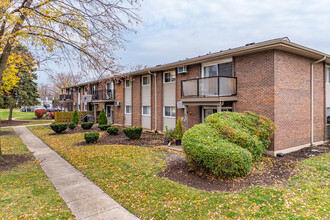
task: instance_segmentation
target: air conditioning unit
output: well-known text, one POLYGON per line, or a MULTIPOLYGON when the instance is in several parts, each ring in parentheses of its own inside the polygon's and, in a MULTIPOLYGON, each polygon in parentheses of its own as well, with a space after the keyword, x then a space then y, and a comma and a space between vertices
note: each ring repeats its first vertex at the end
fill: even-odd
POLYGON ((181 66, 183 67, 179 67, 177 68, 178 74, 185 73, 187 73, 187 66, 181 66))
POLYGON ((117 106, 121 106, 121 102, 119 101, 117 101, 113 103, 115 104, 113 105, 117 106))

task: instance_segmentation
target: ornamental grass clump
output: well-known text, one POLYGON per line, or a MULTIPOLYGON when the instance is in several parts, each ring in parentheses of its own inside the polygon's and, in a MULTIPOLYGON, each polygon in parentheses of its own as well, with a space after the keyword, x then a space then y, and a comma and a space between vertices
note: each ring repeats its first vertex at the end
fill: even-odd
POLYGON ((96 143, 99 137, 99 132, 91 132, 87 133, 84 133, 84 137, 86 142, 89 143, 96 143))
POLYGON ((183 148, 186 155, 188 164, 195 167, 202 167, 207 169, 217 176, 229 178, 240 177, 244 176, 250 172, 253 161, 259 159, 269 145, 274 131, 274 123, 269 119, 250 112, 241 113, 221 112, 209 116, 205 119, 205 123, 197 125, 185 132, 183 139, 183 148))
POLYGON ((92 122, 82 122, 81 125, 81 127, 85 130, 91 129, 94 123, 92 122))
POLYGON ((60 133, 66 130, 68 126, 68 124, 66 123, 53 123, 51 124, 50 125, 51 129, 57 133, 60 133))
POLYGON ((108 134, 109 132, 109 135, 118 135, 119 129, 118 127, 111 127, 107 128, 107 130, 108 134))
POLYGON ((138 139, 140 138, 142 134, 142 129, 143 131, 142 127, 126 127, 128 128, 124 128, 123 131, 128 138, 133 139, 138 139))

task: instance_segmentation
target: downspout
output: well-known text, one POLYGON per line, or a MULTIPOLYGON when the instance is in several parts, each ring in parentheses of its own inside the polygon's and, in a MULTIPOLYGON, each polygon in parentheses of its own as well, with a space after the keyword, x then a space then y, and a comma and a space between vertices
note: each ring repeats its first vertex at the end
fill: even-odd
POLYGON ((155 132, 157 129, 157 82, 156 73, 151 73, 149 70, 148 72, 149 74, 154 76, 155 78, 155 92, 154 90, 155 98, 155 132))
POLYGON ((314 88, 313 84, 314 80, 314 64, 320 63, 321 62, 325 60, 326 60, 327 56, 324 56, 323 58, 313 63, 311 63, 311 135, 311 146, 313 146, 314 142, 314 127, 313 129, 314 121, 314 109, 313 111, 314 105, 314 88))

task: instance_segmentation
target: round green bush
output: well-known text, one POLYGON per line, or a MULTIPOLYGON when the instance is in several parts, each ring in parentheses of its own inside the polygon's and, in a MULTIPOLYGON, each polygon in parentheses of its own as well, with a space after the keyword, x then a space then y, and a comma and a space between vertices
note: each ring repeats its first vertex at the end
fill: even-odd
POLYGON ((57 133, 60 133, 66 130, 68 125, 69 124, 63 123, 53 123, 51 124, 50 125, 51 129, 57 133))
POLYGON ((107 127, 107 132, 111 135, 117 135, 119 131, 119 128, 117 127, 109 127, 108 129, 107 127))
POLYGON ((68 127, 73 130, 76 126, 76 123, 72 122, 68 124, 68 127))
POLYGON ((81 125, 82 128, 86 130, 91 129, 94 123, 92 122, 82 122, 81 125))
POLYGON ((98 128, 100 128, 102 130, 106 130, 110 127, 112 126, 110 125, 105 125, 107 124, 103 125, 99 125, 98 128))
POLYGON ((99 132, 91 132, 87 133, 84 133, 84 137, 86 142, 89 143, 96 143, 99 137, 99 132))
POLYGON ((253 160, 259 159, 268 147, 271 141, 275 126, 271 120, 263 116, 260 116, 254 113, 250 112, 241 113, 231 112, 221 112, 209 116, 205 119, 205 123, 210 125, 212 128, 216 129, 220 136, 227 140, 240 146, 248 150, 252 153, 253 160))
POLYGON ((138 139, 140 138, 142 134, 142 129, 143 131, 142 127, 126 127, 128 128, 124 128, 123 131, 128 138, 133 139, 138 139))
POLYGON ((216 130, 209 125, 205 123, 196 125, 185 133, 183 137, 183 149, 186 154, 188 164, 199 167, 203 167, 210 171, 218 177, 228 177, 226 178, 240 177, 244 176, 251 171, 252 161, 252 156, 249 151, 225 139, 221 138, 216 130))

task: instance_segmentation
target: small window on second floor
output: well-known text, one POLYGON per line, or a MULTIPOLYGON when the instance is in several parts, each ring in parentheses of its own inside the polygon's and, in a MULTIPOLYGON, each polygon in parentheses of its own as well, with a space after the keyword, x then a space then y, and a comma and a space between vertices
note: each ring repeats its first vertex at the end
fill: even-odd
POLYGON ((330 67, 328 67, 330 66, 326 67, 326 81, 329 85, 330 83, 330 67))
POLYGON ((126 88, 131 87, 132 81, 130 80, 125 80, 125 86, 126 88))
POLYGON ((142 84, 143 86, 150 85, 150 76, 143 76, 142 79, 142 84))
POLYGON ((165 72, 164 75, 164 83, 168 83, 175 82, 176 78, 175 72, 165 72))

